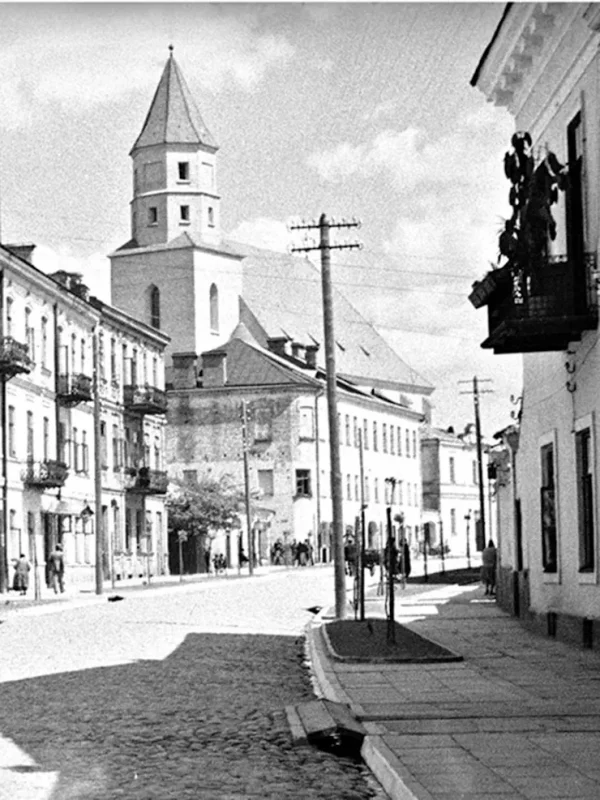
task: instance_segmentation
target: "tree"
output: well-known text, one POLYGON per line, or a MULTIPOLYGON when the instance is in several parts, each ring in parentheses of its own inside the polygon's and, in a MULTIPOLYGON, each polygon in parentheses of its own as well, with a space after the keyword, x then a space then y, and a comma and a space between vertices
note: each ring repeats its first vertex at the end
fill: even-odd
POLYGON ((195 481, 175 482, 167 498, 169 528, 172 533, 184 532, 193 543, 196 565, 194 571, 207 572, 207 557, 210 553, 210 542, 219 530, 240 527, 238 511, 244 496, 234 485, 230 476, 225 475, 218 478, 202 476, 195 481))

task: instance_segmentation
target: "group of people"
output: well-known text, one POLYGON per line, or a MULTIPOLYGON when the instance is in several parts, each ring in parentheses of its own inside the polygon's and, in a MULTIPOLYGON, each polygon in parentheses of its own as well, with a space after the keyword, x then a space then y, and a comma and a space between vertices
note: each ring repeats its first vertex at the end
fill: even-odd
POLYGON ((313 546, 309 539, 298 542, 294 539, 290 542, 285 544, 281 539, 277 539, 273 544, 271 548, 271 564, 276 566, 281 565, 305 566, 314 565, 314 553, 313 546))
MULTIPOLYGON (((55 593, 59 592, 64 593, 64 576, 65 570, 63 550, 61 544, 57 544, 54 549, 50 552, 46 563, 47 569, 47 581, 49 586, 52 587, 55 593)), ((14 559, 14 565, 13 590, 18 591, 21 596, 26 596, 29 586, 29 578, 31 570, 31 565, 25 554, 21 553, 18 559, 14 559)))

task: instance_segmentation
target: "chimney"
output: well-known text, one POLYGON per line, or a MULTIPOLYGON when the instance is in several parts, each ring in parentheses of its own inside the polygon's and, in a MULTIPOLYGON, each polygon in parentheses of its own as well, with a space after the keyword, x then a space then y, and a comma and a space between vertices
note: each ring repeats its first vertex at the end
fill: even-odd
POLYGON ((215 350, 202 354, 202 364, 203 378, 202 382, 203 388, 209 388, 222 387, 227 383, 226 366, 226 351, 222 350, 215 350))
POLYGON ((316 369, 317 365, 317 353, 319 349, 319 344, 313 344, 305 346, 305 353, 306 363, 308 367, 312 369, 316 369))
POLYGON ((296 342, 292 342, 291 348, 292 350, 292 356, 296 359, 300 360, 304 360, 304 355, 306 347, 300 343, 296 342))
POLYGON ((173 389, 179 389, 196 388, 197 354, 189 352, 187 353, 174 353, 172 356, 172 381, 173 389))
POLYGON ((289 338, 285 336, 279 337, 273 337, 267 339, 268 348, 275 354, 282 357, 285 357, 289 355, 288 346, 289 338))
POLYGON ((36 245, 32 243, 24 243, 20 244, 8 244, 4 247, 14 255, 23 260, 31 263, 31 258, 36 245))

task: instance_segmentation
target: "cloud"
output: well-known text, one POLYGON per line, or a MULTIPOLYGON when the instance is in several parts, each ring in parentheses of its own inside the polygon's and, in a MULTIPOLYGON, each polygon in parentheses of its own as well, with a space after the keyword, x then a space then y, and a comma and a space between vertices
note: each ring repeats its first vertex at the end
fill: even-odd
POLYGON ((260 31, 258 12, 225 13, 216 6, 199 4, 197 8, 171 6, 168 14, 160 11, 160 6, 145 6, 141 17, 138 8, 111 6, 119 18, 121 36, 114 36, 115 21, 106 5, 104 14, 101 6, 75 6, 70 13, 60 7, 49 17, 44 6, 15 6, 12 13, 29 28, 29 37, 10 40, 0 32, 0 101, 3 110, 0 126, 11 129, 29 124, 32 107, 48 104, 76 105, 85 109, 123 99, 135 93, 152 92, 168 56, 166 42, 173 41, 177 44, 175 54, 193 91, 196 84, 212 92, 233 87, 252 92, 273 68, 288 64, 295 50, 285 36, 260 31))
POLYGON ((240 224, 228 235, 228 239, 248 244, 257 247, 278 252, 287 252, 290 242, 290 234, 285 223, 274 219, 261 217, 245 221, 240 224))

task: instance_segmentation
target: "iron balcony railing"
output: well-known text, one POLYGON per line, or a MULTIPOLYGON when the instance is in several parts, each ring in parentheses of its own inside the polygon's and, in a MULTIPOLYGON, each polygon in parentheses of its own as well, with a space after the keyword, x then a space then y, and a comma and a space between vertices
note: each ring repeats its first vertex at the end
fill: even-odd
POLYGON ((92 378, 82 373, 77 373, 73 374, 61 374, 58 378, 57 394, 62 403, 73 405, 82 402, 86 402, 92 400, 92 378))
POLYGON ((147 467, 142 467, 136 470, 129 470, 129 476, 128 480, 127 491, 136 494, 166 494, 168 487, 168 476, 166 471, 154 470, 147 467))
POLYGON ((22 476, 23 482, 28 486, 44 489, 49 488, 59 488, 64 486, 68 473, 68 466, 63 462, 52 460, 46 460, 38 462, 30 462, 23 471, 22 476))
POLYGON ((27 344, 20 343, 10 336, 6 336, 0 339, 0 374, 9 378, 21 373, 29 373, 34 365, 29 355, 29 348, 27 344))
POLYGON ((167 406, 166 392, 148 384, 142 385, 130 385, 124 385, 124 404, 126 409, 143 414, 166 414, 167 406))

